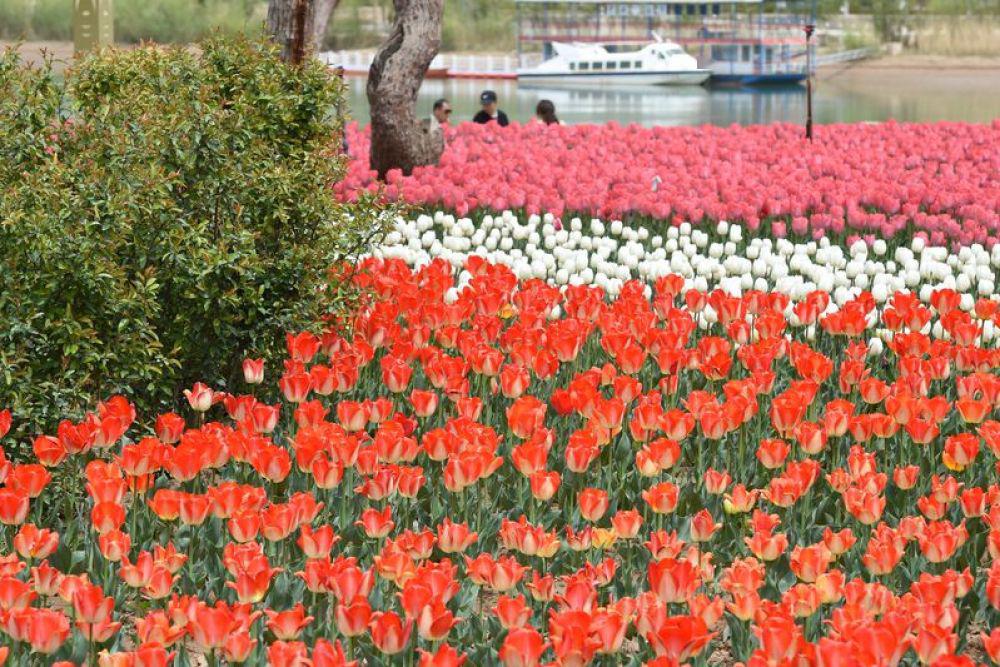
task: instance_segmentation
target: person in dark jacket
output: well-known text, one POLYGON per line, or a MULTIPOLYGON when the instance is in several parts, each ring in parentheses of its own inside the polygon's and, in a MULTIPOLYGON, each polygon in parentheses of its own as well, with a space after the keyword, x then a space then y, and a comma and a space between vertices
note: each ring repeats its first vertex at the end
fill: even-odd
POLYGON ((498 109, 498 101, 497 94, 491 90, 484 90, 480 96, 482 108, 473 118, 473 122, 481 124, 486 124, 490 122, 495 122, 502 127, 509 126, 509 120, 507 116, 503 111, 498 109))

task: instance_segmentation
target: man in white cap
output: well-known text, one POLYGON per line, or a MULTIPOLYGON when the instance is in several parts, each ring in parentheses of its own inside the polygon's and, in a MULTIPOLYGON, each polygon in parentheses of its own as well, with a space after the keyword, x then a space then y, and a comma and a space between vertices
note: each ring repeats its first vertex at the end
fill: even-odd
POLYGON ((482 108, 473 118, 473 122, 481 124, 486 124, 491 122, 495 122, 502 127, 509 125, 509 120, 507 116, 503 111, 498 109, 498 101, 497 94, 492 90, 484 90, 480 96, 482 108))

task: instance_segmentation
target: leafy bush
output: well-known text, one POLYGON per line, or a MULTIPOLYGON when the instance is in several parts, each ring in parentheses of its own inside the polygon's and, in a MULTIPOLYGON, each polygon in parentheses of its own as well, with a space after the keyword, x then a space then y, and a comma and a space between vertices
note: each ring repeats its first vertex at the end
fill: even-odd
POLYGON ((349 209, 333 198, 330 186, 343 175, 340 120, 332 112, 343 94, 342 84, 316 61, 295 69, 280 63, 272 46, 243 39, 210 38, 198 50, 146 47, 126 52, 108 51, 88 58, 57 81, 49 67, 24 68, 10 51, 0 61, 0 402, 33 428, 51 428, 55 419, 92 405, 94 398, 122 392, 141 405, 154 407, 175 397, 179 389, 198 378, 224 384, 234 379, 244 352, 273 356, 283 345, 285 331, 319 323, 324 315, 348 307, 352 295, 328 276, 331 267, 367 244, 390 215, 363 201, 349 209))

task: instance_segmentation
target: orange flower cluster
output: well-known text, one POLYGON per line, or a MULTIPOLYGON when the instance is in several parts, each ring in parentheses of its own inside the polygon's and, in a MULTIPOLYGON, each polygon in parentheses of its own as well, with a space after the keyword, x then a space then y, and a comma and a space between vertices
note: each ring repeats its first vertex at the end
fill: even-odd
POLYGON ((508 269, 470 257, 467 284, 456 292, 452 266, 439 260, 415 271, 398 262, 366 261, 356 279, 372 296, 348 328, 287 336, 288 357, 275 383, 261 360, 244 361, 245 394, 197 384, 186 392, 186 408, 141 423, 128 401, 118 396, 33 442, 34 461, 15 458, 9 410, 0 414, 0 434, 9 455, 0 460, 0 661, 32 651, 60 664, 150 667, 201 656, 210 663, 336 666, 402 660, 430 667, 465 665, 703 664, 721 648, 748 667, 923 664, 970 665, 987 655, 1000 664, 1000 419, 1000 350, 982 342, 985 324, 1000 325, 997 303, 981 300, 964 312, 954 291, 936 290, 928 305, 905 293, 880 304, 866 293, 836 310, 822 292, 795 304, 777 293, 701 294, 671 275, 651 289, 629 282, 614 301, 594 287, 555 288, 538 281, 519 282, 508 269))

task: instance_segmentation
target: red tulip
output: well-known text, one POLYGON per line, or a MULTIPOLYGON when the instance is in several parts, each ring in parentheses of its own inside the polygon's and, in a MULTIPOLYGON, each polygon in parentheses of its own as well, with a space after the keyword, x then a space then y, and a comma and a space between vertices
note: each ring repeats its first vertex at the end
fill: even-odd
POLYGON ((335 613, 338 632, 347 637, 355 637, 367 632, 372 613, 370 605, 366 597, 359 595, 353 598, 350 603, 337 605, 335 613))
POLYGON ((395 612, 377 612, 373 614, 369 623, 369 629, 372 641, 380 652, 391 655, 401 652, 408 645, 413 625, 413 620, 403 621, 395 612))
POLYGON ((447 644, 442 644, 434 654, 419 649, 420 660, 417 667, 460 667, 467 662, 467 656, 463 654, 459 654, 456 650, 447 644))
POLYGON ((304 608, 300 603, 291 609, 279 612, 268 609, 264 612, 267 617, 267 627, 277 639, 284 641, 292 641, 297 639, 302 631, 306 627, 314 620, 312 616, 306 616, 304 608))
POLYGON ((507 633, 499 652, 499 657, 505 667, 537 667, 540 663, 540 659, 548 647, 548 642, 544 641, 542 637, 534 628, 526 627, 512 630, 507 633))
POLYGON ((604 515, 608 508, 609 504, 608 496, 606 492, 600 489, 592 488, 586 488, 579 492, 577 496, 577 501, 582 518, 592 522, 596 522, 604 515))
POLYGON ((32 524, 23 524, 14 537, 13 542, 14 547, 23 558, 30 560, 41 560, 46 558, 56 550, 59 544, 59 535, 51 530, 38 528, 32 524))
POLYGON ((516 597, 499 596, 497 603, 492 612, 498 617, 502 626, 508 630, 525 626, 529 623, 532 615, 531 609, 527 607, 524 597, 520 595, 516 597))
POLYGON ((308 648, 304 643, 295 641, 291 642, 277 640, 268 647, 267 654, 268 664, 272 667, 311 667, 311 662, 308 657, 308 648))

